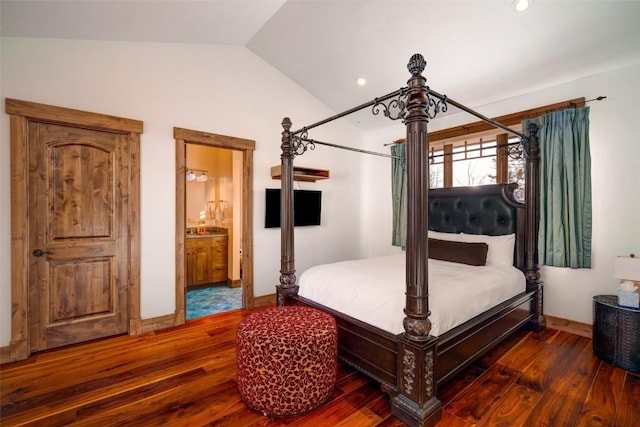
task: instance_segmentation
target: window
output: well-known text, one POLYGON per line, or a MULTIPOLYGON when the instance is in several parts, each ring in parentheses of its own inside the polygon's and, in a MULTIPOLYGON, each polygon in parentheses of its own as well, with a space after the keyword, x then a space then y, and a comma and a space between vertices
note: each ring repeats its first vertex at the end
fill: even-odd
POLYGON ((506 135, 489 135, 477 138, 454 141, 448 140, 433 144, 430 151, 430 187, 435 188, 480 185, 511 182, 518 182, 523 183, 524 173, 524 161, 513 159, 513 150, 502 148, 506 144, 516 145, 519 141, 517 137, 508 139, 506 135), (506 169, 500 165, 509 165, 506 169))
MULTIPOLYGON (((428 136, 430 151, 429 164, 430 188, 477 185, 514 182, 519 183, 514 195, 520 200, 524 200, 524 158, 517 152, 519 148, 519 138, 508 134, 483 121, 479 121, 456 127, 432 132, 428 136)), ((546 113, 567 108, 577 108, 585 106, 585 98, 575 98, 567 101, 497 117, 494 120, 521 132, 521 121, 540 116, 546 113)))
POLYGON ((469 144, 466 140, 464 144, 453 148, 452 161, 452 186, 465 186, 489 184, 496 183, 496 141, 484 141, 481 139, 476 143, 469 144))

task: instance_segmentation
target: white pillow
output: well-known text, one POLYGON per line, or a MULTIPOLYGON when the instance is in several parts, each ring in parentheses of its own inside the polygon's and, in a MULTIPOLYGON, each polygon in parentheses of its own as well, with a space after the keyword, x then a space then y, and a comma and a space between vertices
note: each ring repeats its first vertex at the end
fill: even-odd
POLYGON ((495 236, 468 234, 460 233, 461 234, 439 232, 428 230, 428 237, 444 240, 467 242, 485 242, 488 246, 487 259, 487 263, 493 263, 512 266, 514 261, 515 234, 495 236))
POLYGON ((493 263, 511 266, 513 265, 514 259, 515 234, 495 236, 481 235, 467 234, 461 233, 462 241, 469 242, 482 242, 487 243, 489 247, 487 255, 487 263, 493 263))
POLYGON ((428 230, 428 237, 431 238, 443 240, 456 241, 462 241, 459 238, 460 234, 445 232, 441 232, 430 230, 428 230))

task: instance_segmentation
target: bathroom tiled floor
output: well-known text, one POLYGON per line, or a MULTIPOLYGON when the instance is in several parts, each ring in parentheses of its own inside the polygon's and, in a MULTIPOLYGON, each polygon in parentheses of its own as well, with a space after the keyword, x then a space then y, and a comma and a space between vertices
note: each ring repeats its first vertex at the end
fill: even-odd
POLYGON ((199 288, 187 291, 187 298, 186 303, 187 311, 185 320, 188 320, 208 315, 242 308, 242 287, 231 288, 225 285, 214 286, 199 288))

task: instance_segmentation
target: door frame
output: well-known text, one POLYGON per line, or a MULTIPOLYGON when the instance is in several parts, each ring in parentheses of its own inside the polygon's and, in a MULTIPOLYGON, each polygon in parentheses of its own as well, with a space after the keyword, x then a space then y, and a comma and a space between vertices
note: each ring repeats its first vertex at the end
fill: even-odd
POLYGON ((28 160, 29 122, 51 123, 80 128, 111 132, 126 135, 129 143, 129 195, 128 252, 127 256, 129 265, 128 302, 129 335, 141 333, 140 302, 140 136, 143 130, 142 121, 7 98, 5 104, 5 111, 10 117, 11 228, 11 300, 12 306, 11 323, 11 341, 9 345, 10 361, 26 359, 30 354, 28 311, 29 303, 29 214, 29 167, 28 160))
POLYGON ((176 282, 176 323, 181 324, 185 322, 186 310, 186 248, 185 244, 186 206, 186 144, 194 144, 237 151, 241 151, 243 157, 242 214, 242 290, 243 308, 249 309, 254 307, 253 283, 253 153, 255 149, 255 141, 241 138, 174 127, 174 138, 176 142, 176 282))

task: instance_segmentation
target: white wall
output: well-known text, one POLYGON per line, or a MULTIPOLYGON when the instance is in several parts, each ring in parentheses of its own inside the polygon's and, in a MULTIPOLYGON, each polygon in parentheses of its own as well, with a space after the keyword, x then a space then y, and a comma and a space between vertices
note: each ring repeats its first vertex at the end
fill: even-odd
MULTIPOLYGON (((172 136, 174 126, 256 140, 254 171, 254 294, 258 296, 274 293, 279 276, 280 250, 280 229, 264 229, 264 188, 279 188, 281 182, 270 179, 270 167, 280 162, 280 124, 284 116, 290 116, 296 129, 335 113, 244 47, 180 44, 1 38, 0 94, 4 111, 4 98, 12 98, 141 120, 145 123, 141 143, 141 313, 144 319, 173 313, 175 308, 175 143, 172 136)), ((297 228, 296 253, 297 269, 300 273, 310 265, 359 256, 359 167, 336 153, 320 147, 296 160, 297 164, 331 169, 331 179, 312 184, 307 182, 302 188, 323 190, 323 226, 297 228)), ((11 319, 9 119, 2 113, 0 142, 0 347, 9 344, 11 319)), ((361 144, 360 133, 345 120, 309 135, 320 140, 341 140, 356 146, 361 144)))
MULTIPOLYGON (((603 95, 608 97, 603 101, 590 103, 590 135, 592 166, 593 228, 592 269, 577 269, 541 267, 541 275, 544 282, 544 310, 545 314, 592 324, 592 295, 614 294, 619 281, 613 278, 613 260, 617 255, 640 254, 640 135, 637 130, 637 121, 640 116, 640 64, 630 67, 598 75, 481 107, 474 108, 489 117, 493 117, 583 96, 590 99, 603 95)), ((376 158, 367 158, 363 169, 364 181, 377 191, 364 190, 368 206, 362 209, 371 213, 363 227, 363 250, 372 256, 396 251, 389 246, 391 227, 390 168, 376 158)), ((398 127, 366 135, 367 147, 380 147, 384 144, 405 136, 404 129, 398 127)), ((429 130, 437 130, 478 120, 464 112, 433 120, 429 130)), ((446 94, 457 100, 456 94, 446 94)))

